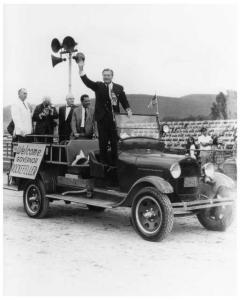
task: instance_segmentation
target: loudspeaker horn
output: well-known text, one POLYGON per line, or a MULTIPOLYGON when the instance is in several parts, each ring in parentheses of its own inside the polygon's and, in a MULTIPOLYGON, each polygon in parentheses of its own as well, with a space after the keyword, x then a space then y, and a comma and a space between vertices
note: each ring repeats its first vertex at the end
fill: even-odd
POLYGON ((51 47, 53 52, 57 53, 62 47, 62 46, 57 38, 54 38, 51 43, 51 47))
POLYGON ((53 55, 51 55, 52 62, 52 66, 55 67, 55 65, 58 65, 56 64, 63 62, 61 61, 66 61, 66 59, 65 58, 57 57, 53 55))
POLYGON ((68 36, 66 37, 65 37, 63 41, 62 46, 63 47, 65 51, 69 52, 73 52, 75 47, 77 44, 72 37, 68 36))

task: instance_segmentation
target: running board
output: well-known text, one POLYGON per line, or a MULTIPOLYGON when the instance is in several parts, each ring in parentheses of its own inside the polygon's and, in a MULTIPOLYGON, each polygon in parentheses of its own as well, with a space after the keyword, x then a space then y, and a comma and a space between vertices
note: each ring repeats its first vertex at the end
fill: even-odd
POLYGON ((97 192, 95 193, 100 194, 106 196, 111 196, 119 198, 121 198, 121 200, 127 196, 127 193, 123 193, 113 189, 99 188, 94 188, 94 192, 97 192))
POLYGON ((3 189, 11 190, 15 191, 19 191, 18 188, 19 187, 15 185, 11 185, 5 184, 3 185, 3 189))
POLYGON ((89 205, 101 207, 106 208, 113 208, 118 206, 122 199, 118 201, 105 200, 96 198, 88 198, 84 196, 81 194, 77 196, 78 195, 71 196, 67 195, 55 194, 48 194, 45 196, 49 199, 56 200, 62 200, 64 201, 76 203, 84 205, 89 205))

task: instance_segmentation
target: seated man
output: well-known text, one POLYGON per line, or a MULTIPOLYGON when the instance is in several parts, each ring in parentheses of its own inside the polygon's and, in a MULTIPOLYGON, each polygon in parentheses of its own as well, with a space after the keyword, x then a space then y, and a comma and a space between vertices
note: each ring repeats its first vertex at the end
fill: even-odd
POLYGON ((94 111, 90 104, 91 104, 90 100, 88 95, 85 94, 81 96, 81 105, 78 107, 74 109, 72 116, 71 125, 72 133, 71 138, 74 139, 91 139, 93 135, 94 131, 94 111))

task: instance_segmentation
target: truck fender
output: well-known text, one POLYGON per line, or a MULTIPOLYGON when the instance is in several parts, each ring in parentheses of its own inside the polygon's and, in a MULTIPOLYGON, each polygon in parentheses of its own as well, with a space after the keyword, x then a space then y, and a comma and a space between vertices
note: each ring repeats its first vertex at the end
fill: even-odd
POLYGON ((224 174, 219 172, 215 172, 214 177, 212 182, 203 183, 203 181, 200 185, 200 193, 209 197, 209 198, 216 197, 219 193, 223 193, 223 191, 228 191, 235 192, 236 188, 236 185, 234 181, 229 177, 224 174))
MULTIPOLYGON (((59 167, 55 167, 53 166, 50 168, 46 168, 40 167, 37 174, 36 175, 35 179, 39 179, 43 182, 45 189, 47 193, 51 193, 55 192, 56 188, 57 179, 57 175, 59 175, 60 174, 59 167)), ((32 180, 33 179, 25 178, 17 178, 17 182, 18 190, 24 190, 25 187, 28 182, 32 180)))
POLYGON ((40 169, 37 175, 37 178, 41 179, 43 181, 45 188, 45 189, 47 193, 51 193, 55 192, 56 189, 57 175, 58 174, 54 168, 52 169, 54 170, 44 169, 40 169))
POLYGON ((124 202, 126 206, 131 206, 132 204, 133 197, 134 195, 138 190, 147 186, 151 186, 156 188, 157 189, 162 193, 167 194, 173 193, 174 190, 171 184, 162 178, 161 177, 153 176, 147 176, 137 180, 133 185, 128 193, 127 197, 126 197, 124 202))

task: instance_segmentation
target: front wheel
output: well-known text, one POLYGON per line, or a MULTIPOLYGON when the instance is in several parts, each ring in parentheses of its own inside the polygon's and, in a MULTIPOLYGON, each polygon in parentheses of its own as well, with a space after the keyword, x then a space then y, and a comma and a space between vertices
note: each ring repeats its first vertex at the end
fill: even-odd
MULTIPOLYGON (((209 230, 214 231, 225 231, 231 224, 233 220, 234 214, 233 215, 234 209, 234 204, 232 205, 228 205, 208 208, 201 211, 197 214, 197 217, 202 226, 209 230)), ((215 195, 215 197, 220 197, 232 199, 234 200, 235 198, 235 191, 230 188, 224 186, 220 186, 217 191, 215 195)), ((205 194, 206 198, 210 195, 205 194)))
POLYGON ((135 229, 140 236, 147 240, 152 241, 158 241, 162 240, 171 232, 173 225, 173 218, 174 218, 172 206, 170 201, 167 195, 163 194, 153 187, 145 187, 140 190, 135 196, 133 200, 132 211, 132 222, 135 229))
POLYGON ((41 218, 45 217, 48 211, 49 207, 49 202, 47 198, 45 196, 45 189, 44 185, 42 181, 38 179, 34 180, 31 180, 25 185, 23 195, 23 203, 25 211, 29 217, 36 218, 41 218))
POLYGON ((233 218, 233 209, 232 205, 227 205, 229 206, 222 206, 209 208, 202 210, 199 214, 198 212, 197 217, 202 226, 209 230, 214 231, 224 231, 231 225, 233 218))

